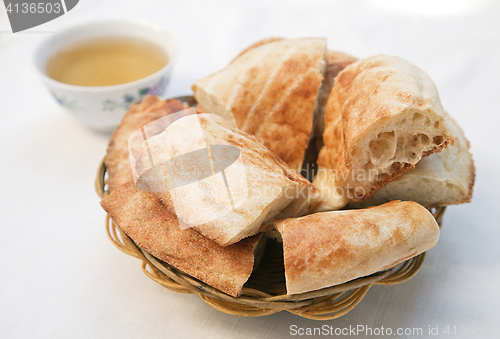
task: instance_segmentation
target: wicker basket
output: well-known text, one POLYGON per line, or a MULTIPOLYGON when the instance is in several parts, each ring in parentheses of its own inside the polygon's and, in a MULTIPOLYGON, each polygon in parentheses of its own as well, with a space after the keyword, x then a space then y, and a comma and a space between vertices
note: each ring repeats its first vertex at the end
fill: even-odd
MULTIPOLYGON (((137 246, 118 226, 108 215, 106 219, 106 229, 109 237, 115 246, 123 252, 142 260, 142 271, 151 279, 170 290, 181 293, 198 294, 203 301, 217 310, 233 315, 253 317, 263 316, 283 311, 287 311, 305 318, 319 320, 328 320, 338 318, 352 310, 364 297, 372 285, 392 285, 404 282, 413 277, 419 270, 425 260, 425 252, 386 270, 342 284, 315 291, 294 295, 286 295, 282 249, 280 245, 273 241, 268 247, 259 265, 243 288, 241 296, 236 298, 228 295, 196 279, 168 264, 152 256, 137 246)), ((95 185, 98 195, 102 198, 108 194, 106 187, 106 168, 103 161, 99 167, 95 185)), ((441 207, 432 212, 440 227, 445 207, 441 207)), ((183 101, 193 104, 192 97, 182 97, 183 101)))

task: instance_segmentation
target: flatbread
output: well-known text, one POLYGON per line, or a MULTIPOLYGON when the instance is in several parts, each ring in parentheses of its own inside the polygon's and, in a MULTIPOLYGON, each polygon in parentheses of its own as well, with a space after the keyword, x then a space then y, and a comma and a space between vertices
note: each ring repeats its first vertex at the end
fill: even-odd
POLYGON ((234 60, 223 70, 196 81, 192 87, 196 99, 208 112, 217 114, 230 121, 243 131, 252 135, 293 168, 300 172, 305 151, 311 136, 314 111, 318 89, 321 84, 325 67, 326 47, 326 40, 319 38, 302 38, 300 39, 280 39, 258 43, 252 46, 234 60))
POLYGON ((286 285, 288 294, 298 294, 340 284, 390 267, 430 249, 438 242, 440 230, 435 220, 429 211, 415 202, 402 202, 394 201, 383 205, 366 209, 337 211, 312 214, 304 217, 287 219, 276 223, 277 230, 281 233, 283 244, 286 285))
POLYGON ((420 160, 413 170, 409 171, 383 187, 372 197, 362 202, 350 202, 348 208, 360 208, 377 205, 394 200, 403 200, 414 201, 428 208, 467 203, 471 201, 475 176, 475 169, 471 153, 469 151, 469 143, 460 127, 448 114, 445 120, 454 139, 454 144, 438 153, 434 153, 420 160))
POLYGON ((181 230, 175 215, 169 212, 161 202, 151 193, 138 190, 133 182, 129 182, 118 187, 109 195, 102 200, 101 205, 122 230, 142 249, 157 258, 225 293, 235 297, 240 295, 243 286, 252 273, 254 265, 254 257, 263 247, 264 237, 257 235, 230 246, 223 247, 208 239, 192 229, 181 230))
POLYGON ((128 145, 128 140, 132 134, 143 126, 149 123, 167 115, 188 108, 185 104, 178 100, 173 99, 164 101, 155 96, 146 95, 141 104, 132 106, 128 112, 124 115, 120 124, 111 136, 107 149, 107 154, 104 160, 107 169, 108 177, 107 183, 109 192, 121 185, 133 180, 132 172, 130 167, 128 145))
MULTIPOLYGON (((141 179, 183 223, 182 227, 192 227, 207 237, 224 246, 235 243, 244 238, 264 231, 268 222, 295 200, 302 199, 309 201, 308 191, 313 185, 287 165, 253 137, 237 129, 228 121, 215 114, 206 113, 182 117, 167 127, 165 131, 147 140, 136 153, 136 169, 141 179), (237 155, 232 154, 230 150, 236 151, 237 155)), ((292 211, 294 216, 307 212, 308 208, 297 202, 300 207, 292 211)))
POLYGON ((445 114, 435 85, 428 75, 410 62, 398 57, 383 55, 378 55, 352 63, 339 73, 329 97, 325 111, 325 129, 323 137, 325 144, 319 155, 318 162, 319 167, 335 170, 337 175, 338 185, 345 188, 350 200, 361 201, 370 197, 386 184, 415 167, 416 163, 423 157, 440 151, 454 142, 445 121, 445 114))

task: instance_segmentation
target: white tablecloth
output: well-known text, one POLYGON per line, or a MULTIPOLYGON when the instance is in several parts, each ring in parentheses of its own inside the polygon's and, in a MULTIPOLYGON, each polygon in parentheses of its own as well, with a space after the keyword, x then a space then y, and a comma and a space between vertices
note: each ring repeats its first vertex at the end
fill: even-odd
POLYGON ((487 326, 500 332, 500 207, 498 202, 500 158, 498 154, 500 80, 500 3, 496 1, 383 1, 330 1, 324 0, 236 1, 82 0, 75 8, 62 17, 23 33, 11 34, 4 7, 0 4, 0 259, 0 338, 92 338, 96 337, 137 338, 285 338, 302 328, 328 326, 346 328, 362 325, 373 328, 423 328, 422 337, 428 337, 429 328, 437 328, 442 337, 457 337, 466 325, 471 337, 480 337, 479 331, 487 326), (174 293, 149 280, 141 271, 139 261, 120 252, 107 239, 104 228, 104 214, 93 186, 97 167, 104 154, 109 136, 93 132, 64 113, 37 79, 32 62, 34 48, 53 33, 78 22, 111 17, 131 17, 144 19, 164 25, 180 39, 182 51, 166 96, 189 94, 191 82, 221 68, 250 43, 269 36, 326 36, 329 47, 361 57, 382 53, 398 55, 407 58, 429 73, 438 86, 444 106, 463 127, 471 143, 477 170, 477 177, 472 204, 448 207, 439 244, 429 251, 423 268, 414 278, 403 284, 390 287, 373 287, 360 305, 344 317, 323 323, 304 319, 285 312, 261 318, 244 318, 224 314, 212 309, 195 296, 174 293), (443 332, 449 326, 449 336, 443 332))

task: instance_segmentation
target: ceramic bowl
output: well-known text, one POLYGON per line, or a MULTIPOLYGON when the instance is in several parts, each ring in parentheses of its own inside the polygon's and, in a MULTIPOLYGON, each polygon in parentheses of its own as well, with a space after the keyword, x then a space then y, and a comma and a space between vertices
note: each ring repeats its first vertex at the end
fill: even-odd
POLYGON ((91 128, 103 131, 111 131, 118 125, 121 119, 132 103, 140 101, 147 94, 162 96, 167 86, 171 76, 172 68, 178 52, 178 43, 174 36, 160 26, 140 20, 120 19, 116 20, 95 21, 73 27, 56 34, 41 44, 35 53, 34 61, 37 72, 53 97, 68 113, 91 128), (47 76, 45 70, 48 59, 59 50, 89 39, 107 36, 122 36, 143 39, 154 43, 166 52, 169 62, 160 70, 144 78, 131 82, 118 85, 92 87, 71 85, 59 82, 47 76))

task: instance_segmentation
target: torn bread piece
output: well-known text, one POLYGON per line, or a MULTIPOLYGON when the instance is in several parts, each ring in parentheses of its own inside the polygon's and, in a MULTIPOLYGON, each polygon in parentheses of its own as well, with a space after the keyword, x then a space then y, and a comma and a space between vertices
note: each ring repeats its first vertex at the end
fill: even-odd
POLYGON ((146 95, 141 103, 136 105, 131 106, 130 110, 124 115, 121 122, 112 135, 107 148, 107 153, 104 160, 107 170, 108 176, 107 185, 110 192, 122 184, 132 181, 133 177, 130 165, 129 156, 128 143, 129 139, 134 132, 145 125, 165 116, 188 108, 183 102, 174 99, 168 100, 163 100, 155 96, 146 95))
POLYGON ((224 246, 238 242, 242 239, 266 230, 272 220, 292 202, 305 199, 305 203, 295 202, 297 208, 289 211, 288 215, 298 216, 309 211, 308 206, 301 206, 309 201, 309 192, 312 188, 312 184, 292 169, 253 137, 237 129, 228 121, 215 114, 205 113, 182 117, 168 126, 164 132, 146 140, 141 148, 136 151, 136 169, 140 176, 137 186, 142 187, 141 181, 155 193, 172 213, 175 213, 181 222, 181 227, 192 227, 207 237, 224 246))
POLYGON ((438 241, 440 232, 438 224, 430 212, 417 203, 393 201, 380 206, 358 210, 348 210, 318 213, 299 218, 292 218, 276 222, 276 228, 282 235, 287 294, 298 294, 336 285, 386 269, 432 248, 438 241))
POLYGON ((458 204, 471 202, 475 176, 475 169, 471 153, 469 151, 469 143, 460 127, 448 114, 445 120, 455 143, 440 152, 421 159, 412 170, 399 177, 380 189, 377 193, 365 201, 348 203, 350 208, 361 208, 378 205, 394 200, 403 200, 414 201, 428 208, 458 204))
POLYGON ((243 131, 252 135, 291 167, 298 171, 302 168, 304 154, 313 130, 313 116, 318 90, 322 81, 325 68, 326 48, 326 40, 321 38, 281 39, 274 38, 253 45, 229 64, 225 69, 196 81, 192 87, 196 99, 208 112, 217 114, 230 121, 243 131))
POLYGON ((382 187, 404 173, 414 168, 416 163, 423 157, 440 151, 454 142, 445 121, 445 114, 435 85, 428 75, 410 62, 398 57, 383 55, 377 55, 351 64, 339 73, 329 97, 325 111, 325 130, 323 136, 325 144, 320 153, 318 160, 319 167, 333 170, 337 178, 335 185, 344 188, 349 200, 362 201, 373 195, 382 187))
POLYGON ((243 285, 250 276, 254 268, 255 258, 261 255, 264 249, 266 237, 257 235, 230 246, 223 247, 208 239, 192 229, 181 230, 176 216, 167 210, 163 204, 151 193, 139 191, 132 181, 118 187, 101 201, 101 205, 116 223, 139 247, 155 257, 200 280, 217 289, 234 297, 240 296, 243 285))

